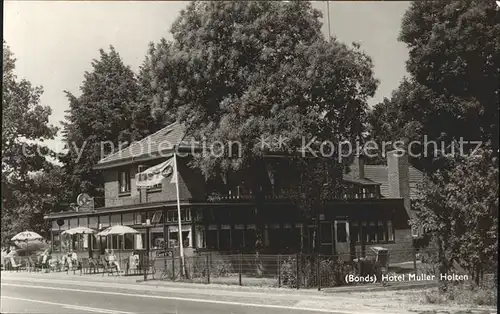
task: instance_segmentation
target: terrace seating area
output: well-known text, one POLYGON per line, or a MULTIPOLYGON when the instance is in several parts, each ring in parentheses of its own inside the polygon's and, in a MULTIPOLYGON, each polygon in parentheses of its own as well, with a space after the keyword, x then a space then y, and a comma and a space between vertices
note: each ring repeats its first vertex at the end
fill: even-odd
POLYGON ((143 275, 145 268, 149 274, 153 271, 155 259, 142 256, 133 255, 121 259, 115 262, 110 262, 103 256, 96 258, 85 257, 76 259, 76 261, 69 259, 64 255, 59 258, 55 257, 44 261, 43 256, 37 257, 33 256, 21 257, 18 256, 4 259, 2 262, 2 271, 13 271, 18 272, 22 271, 47 273, 52 272, 63 272, 84 275, 96 274, 109 275, 143 275))

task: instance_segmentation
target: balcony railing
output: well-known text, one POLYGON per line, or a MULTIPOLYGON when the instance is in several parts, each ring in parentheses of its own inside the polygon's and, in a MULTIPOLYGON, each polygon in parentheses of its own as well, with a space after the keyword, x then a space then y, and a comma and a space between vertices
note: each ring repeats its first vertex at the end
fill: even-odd
MULTIPOLYGON (((348 189, 340 189, 336 192, 329 196, 325 197, 326 199, 331 200, 345 200, 368 199, 377 199, 381 197, 380 194, 379 189, 355 188, 348 189)), ((250 193, 243 194, 241 193, 231 194, 233 193, 212 193, 207 196, 207 200, 213 202, 217 201, 240 200, 254 200, 255 196, 250 193)), ((293 197, 292 194, 293 192, 288 193, 282 190, 277 193, 272 193, 264 194, 263 198, 266 200, 289 200, 293 197)), ((303 193, 302 197, 306 197, 303 193)))
MULTIPOLYGON (((356 200, 379 199, 381 196, 378 187, 373 188, 352 187, 348 188, 340 188, 329 196, 324 198, 328 200, 356 200)), ((245 191, 242 189, 235 189, 235 191, 227 192, 212 193, 206 196, 206 200, 210 202, 229 201, 251 201, 255 199, 255 195, 249 191, 245 191)), ((149 197, 144 194, 142 198, 137 195, 131 196, 121 197, 114 199, 108 199, 106 203, 106 207, 115 206, 137 205, 157 202, 162 199, 161 195, 155 195, 155 197, 149 197)), ((294 197, 293 194, 297 195, 297 191, 289 192, 285 190, 281 190, 277 191, 270 191, 263 194, 263 199, 269 201, 290 200, 294 197)), ((175 199, 168 199, 165 195, 164 200, 175 201, 175 199)), ((304 198, 307 196, 303 194, 302 197, 304 198)))

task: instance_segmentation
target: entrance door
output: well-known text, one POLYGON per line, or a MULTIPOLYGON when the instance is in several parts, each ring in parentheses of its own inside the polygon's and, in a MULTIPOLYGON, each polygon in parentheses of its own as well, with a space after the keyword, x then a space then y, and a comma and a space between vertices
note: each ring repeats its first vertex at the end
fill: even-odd
POLYGON ((341 259, 346 261, 350 260, 350 249, 349 228, 348 221, 344 220, 335 220, 335 248, 337 253, 341 259))
POLYGON ((321 254, 332 255, 333 253, 334 234, 333 230, 333 226, 332 222, 321 222, 320 225, 320 252, 321 254))

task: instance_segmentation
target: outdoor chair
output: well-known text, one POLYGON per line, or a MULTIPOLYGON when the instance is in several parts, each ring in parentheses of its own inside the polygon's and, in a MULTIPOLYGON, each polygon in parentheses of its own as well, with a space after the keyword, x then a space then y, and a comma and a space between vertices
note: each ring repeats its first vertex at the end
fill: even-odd
POLYGON ((29 258, 28 256, 29 271, 35 271, 42 270, 42 265, 41 261, 34 259, 30 256, 29 258))
POLYGON ((99 260, 97 260, 93 258, 89 258, 88 260, 90 269, 94 274, 99 272, 99 267, 100 265, 99 260))
POLYGON ((101 260, 105 268, 104 267, 103 275, 103 277, 105 273, 108 273, 108 277, 110 274, 113 275, 115 269, 117 274, 118 274, 118 270, 116 265, 114 264, 109 263, 105 258, 104 256, 100 258, 102 259, 101 260))
POLYGON ((79 262, 78 260, 74 261, 70 261, 69 259, 66 259, 66 273, 68 274, 70 270, 73 270, 73 274, 76 274, 76 269, 77 271, 80 267, 79 262))
POLYGON ((59 260, 55 259, 51 260, 48 261, 48 270, 53 272, 60 271, 60 264, 59 260))
POLYGON ((18 257, 12 257, 14 258, 9 258, 8 264, 9 262, 9 268, 10 270, 14 270, 18 271, 22 269, 23 269, 23 264, 22 260, 18 257))
POLYGON ((140 264, 140 268, 141 272, 147 271, 145 272, 148 273, 151 271, 151 274, 154 275, 156 271, 155 268, 155 260, 154 258, 150 258, 146 256, 143 256, 140 264))
POLYGON ((44 269, 47 273, 50 270, 51 258, 50 256, 44 256, 43 255, 42 260, 40 263, 40 267, 41 271, 44 271, 44 269))
POLYGON ((98 269, 102 268, 103 272, 104 272, 106 268, 106 264, 102 256, 99 258, 100 257, 92 259, 91 261, 94 266, 94 267, 98 274, 100 270, 98 269))
POLYGON ((82 258, 80 261, 80 275, 84 274, 88 274, 91 273, 91 270, 94 270, 94 265, 91 263, 89 258, 82 258))
POLYGON ((26 261, 26 267, 29 272, 34 271, 35 267, 35 264, 31 257, 29 256, 26 261))

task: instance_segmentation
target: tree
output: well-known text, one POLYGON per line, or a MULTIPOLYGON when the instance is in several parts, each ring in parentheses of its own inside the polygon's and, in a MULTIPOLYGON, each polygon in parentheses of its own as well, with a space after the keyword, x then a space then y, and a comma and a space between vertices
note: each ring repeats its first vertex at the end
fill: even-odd
POLYGON ((445 273, 449 270, 452 261, 456 261, 473 275, 478 285, 484 268, 493 261, 497 261, 498 245, 497 233, 498 229, 498 199, 499 195, 498 184, 498 159, 490 147, 478 151, 473 155, 465 157, 458 155, 449 158, 449 168, 445 171, 441 170, 429 177, 421 192, 421 197, 415 206, 421 210, 415 223, 423 228, 437 239, 440 256, 440 272, 445 273))
MULTIPOLYGON (((371 59, 362 52, 359 45, 348 46, 335 39, 327 41, 321 33, 320 12, 313 9, 309 2, 294 2, 288 3, 269 1, 244 2, 240 1, 208 2, 194 1, 183 11, 172 27, 173 42, 164 40, 150 49, 148 59, 154 103, 153 111, 158 119, 172 120, 172 114, 186 125, 189 135, 211 147, 214 143, 225 143, 220 152, 199 155, 192 163, 209 179, 219 173, 235 172, 252 174, 243 179, 258 200, 264 184, 257 175, 264 167, 264 156, 270 153, 290 156, 304 149, 313 157, 327 140, 325 152, 330 153, 341 140, 355 140, 362 133, 368 97, 373 96, 378 83, 373 77, 371 59), (231 155, 231 143, 240 143, 238 153, 231 155), (304 145, 312 141, 310 146, 304 145)), ((300 174, 303 182, 317 182, 312 178, 316 172, 305 170, 314 167, 326 167, 317 165, 316 158, 290 158, 288 172, 300 174), (310 160, 312 165, 304 167, 310 160)), ((317 200, 306 203, 299 201, 305 212, 318 205, 317 200)), ((301 192, 325 189, 323 184, 303 188, 301 192)), ((334 158, 323 158, 324 164, 339 165, 334 158)))
POLYGON ((102 194, 102 178, 99 171, 94 170, 93 166, 106 155, 119 149, 119 144, 123 148, 138 138, 142 137, 141 128, 142 128, 143 108, 138 102, 139 92, 138 84, 134 74, 130 67, 124 65, 119 53, 111 46, 109 52, 100 49, 100 58, 92 62, 92 72, 85 72, 83 82, 80 88, 82 94, 77 97, 70 93, 66 92, 71 107, 67 112, 66 120, 63 124, 64 128, 64 140, 69 149, 69 153, 61 158, 67 172, 72 178, 73 199, 76 199, 78 193, 85 192, 98 197, 102 194), (81 156, 78 155, 81 150, 81 156))
MULTIPOLYGON (((391 98, 376 106, 370 115, 373 136, 382 141, 388 138, 395 140, 403 138, 422 141, 425 134, 429 141, 445 142, 447 147, 455 140, 492 142, 494 152, 498 147, 498 87, 500 68, 498 53, 500 49, 500 19, 495 2, 462 0, 463 1, 450 1, 413 2, 403 19, 400 40, 408 45, 410 56, 407 62, 407 67, 410 77, 404 80, 393 94, 391 98)), ((433 172, 440 168, 442 164, 435 165, 432 161, 433 157, 437 157, 432 146, 428 148, 415 146, 415 152, 427 153, 428 158, 423 157, 419 158, 424 169, 433 172)))
POLYGON ((37 176, 53 166, 45 158, 53 153, 40 143, 44 140, 53 139, 58 129, 48 123, 48 119, 51 113, 50 107, 40 104, 40 97, 43 91, 42 87, 34 87, 28 80, 18 79, 15 73, 15 59, 10 49, 3 41, 3 51, 2 123, 2 244, 6 244, 13 235, 28 228, 38 232, 45 231, 43 216, 47 211, 46 195, 37 183, 37 176))
POLYGON ((236 141, 243 143, 241 157, 236 160, 228 158, 227 154, 219 158, 212 155, 203 156, 197 164, 207 176, 213 175, 213 169, 242 169, 261 157, 266 150, 298 152, 304 138, 308 140, 316 136, 318 141, 328 140, 334 143, 355 138, 361 133, 367 98, 374 94, 378 82, 373 77, 371 60, 356 45, 351 48, 335 40, 327 41, 323 38, 318 18, 321 14, 305 2, 282 3, 278 2, 247 2, 228 1, 224 2, 192 2, 174 24, 172 30, 174 40, 171 44, 164 41, 151 51, 150 63, 154 65, 153 83, 159 90, 153 95, 159 100, 153 110, 159 116, 170 113, 173 108, 177 110, 178 117, 197 139, 206 138, 209 143, 219 140, 223 142, 236 141), (271 139, 280 137, 286 138, 287 145, 269 147, 255 140, 262 137, 271 139))

